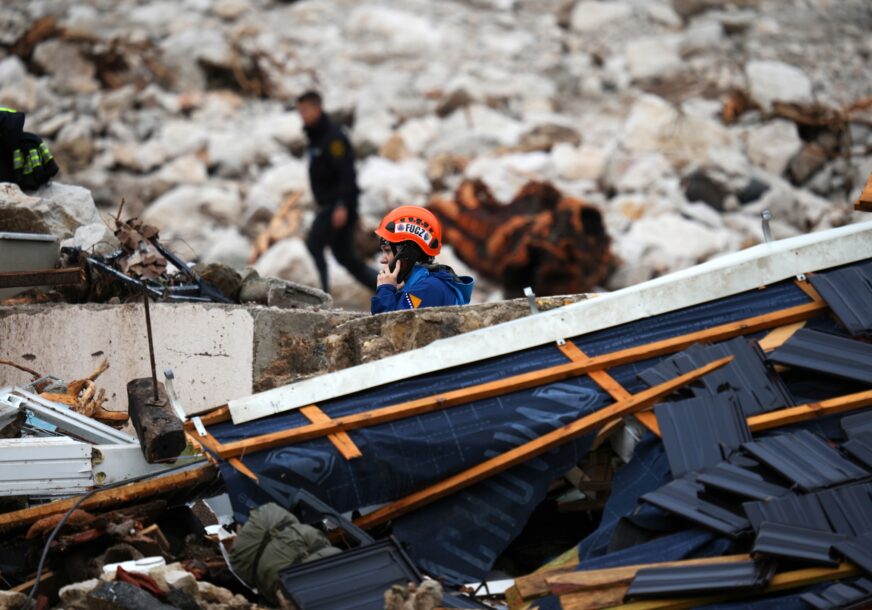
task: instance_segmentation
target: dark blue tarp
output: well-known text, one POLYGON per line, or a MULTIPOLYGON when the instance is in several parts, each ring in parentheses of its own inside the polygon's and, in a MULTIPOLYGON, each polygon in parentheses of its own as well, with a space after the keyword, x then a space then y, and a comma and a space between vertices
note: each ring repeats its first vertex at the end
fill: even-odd
MULTIPOLYGON (((346 462, 325 438, 245 456, 244 463, 260 477, 261 488, 226 464, 221 467, 237 518, 244 522, 250 509, 271 497, 280 499, 288 486, 304 487, 341 512, 399 499, 607 405, 612 400, 587 377, 582 377, 349 433, 364 457, 346 462)), ((549 482, 567 471, 587 451, 591 438, 583 438, 394 521, 394 533, 423 570, 452 582, 479 580, 485 576, 497 557, 521 530, 536 506, 544 498, 549 482)), ((591 356, 636 346, 808 302, 808 297, 790 280, 773 286, 571 339, 591 356)), ((407 400, 469 386, 567 362, 556 346, 545 346, 399 382, 318 405, 331 417, 369 410, 407 400)), ((309 423, 300 413, 289 412, 235 426, 228 422, 209 429, 222 444, 309 423)), ((645 387, 635 376, 660 358, 610 369, 610 373, 632 393, 645 387)), ((607 540, 589 544, 588 554, 601 549, 607 540)))

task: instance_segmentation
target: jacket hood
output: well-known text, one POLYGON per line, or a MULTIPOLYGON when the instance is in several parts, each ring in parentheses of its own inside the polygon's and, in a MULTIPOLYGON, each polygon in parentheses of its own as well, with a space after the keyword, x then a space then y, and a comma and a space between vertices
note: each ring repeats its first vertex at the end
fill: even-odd
POLYGON ((461 304, 469 304, 471 296, 474 286, 474 278, 467 276, 458 276, 449 268, 444 267, 430 272, 430 276, 437 278, 447 283, 458 295, 461 304))

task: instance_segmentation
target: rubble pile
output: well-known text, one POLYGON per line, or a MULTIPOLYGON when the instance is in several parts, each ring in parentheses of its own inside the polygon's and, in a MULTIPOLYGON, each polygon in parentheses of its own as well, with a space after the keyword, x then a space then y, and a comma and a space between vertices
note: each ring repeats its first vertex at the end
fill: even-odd
MULTIPOLYGON (((189 259, 242 268, 256 250, 259 273, 315 286, 315 272, 300 239, 312 218, 301 121, 292 108, 295 96, 311 86, 323 90, 329 112, 348 126, 359 157, 362 224, 369 231, 390 206, 450 196, 464 180, 483 180, 499 202, 510 202, 528 180, 548 181, 566 195, 598 206, 620 267, 604 283, 617 289, 763 240, 758 214, 769 207, 776 239, 853 221, 850 205, 872 167, 868 64, 870 13, 864 0, 849 0, 832 7, 805 1, 786 12, 777 0, 732 2, 557 0, 484 0, 445 4, 413 0, 391 5, 335 0, 288 3, 261 0, 187 1, 169 11, 165 3, 52 0, 2 8, 4 31, 0 45, 0 103, 28 112, 27 128, 46 138, 63 170, 59 180, 90 188, 99 207, 111 211, 124 196, 131 214, 160 229, 165 240, 189 259), (257 240, 291 194, 298 193, 304 214, 272 238, 257 240)), ((336 302, 365 304, 366 295, 334 260, 331 266, 336 302)))

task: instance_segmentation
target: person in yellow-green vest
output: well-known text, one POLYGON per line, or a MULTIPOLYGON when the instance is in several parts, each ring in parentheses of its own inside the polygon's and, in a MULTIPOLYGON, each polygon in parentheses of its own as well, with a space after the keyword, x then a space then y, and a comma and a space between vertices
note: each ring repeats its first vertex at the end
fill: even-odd
POLYGON ((24 190, 33 190, 49 181, 59 170, 47 145, 37 135, 24 131, 25 114, 6 107, 0 107, 0 182, 14 182, 24 190))

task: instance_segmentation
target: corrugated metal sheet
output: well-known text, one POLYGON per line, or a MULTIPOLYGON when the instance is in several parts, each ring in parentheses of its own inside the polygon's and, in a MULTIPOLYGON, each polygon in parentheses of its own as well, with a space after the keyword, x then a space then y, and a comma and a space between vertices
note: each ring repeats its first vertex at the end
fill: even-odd
POLYGON ((699 498, 698 494, 703 490, 703 486, 685 479, 680 479, 669 483, 655 491, 642 495, 642 500, 669 512, 678 515, 698 524, 729 536, 737 536, 749 529, 750 525, 749 521, 743 517, 725 508, 699 498))
POLYGON ((872 263, 866 263, 811 276, 810 280, 813 286, 827 303, 843 326, 854 336, 869 336, 872 332, 872 276, 872 263))
POLYGON ((831 555, 831 549, 834 544, 846 540, 846 536, 830 532, 771 522, 763 522, 758 530, 752 552, 790 559, 835 567, 838 563, 831 555))
POLYGON ((865 608, 872 607, 872 579, 862 578, 850 583, 836 583, 819 594, 813 593, 802 594, 801 600, 816 610, 833 610, 849 608, 865 608), (862 605, 864 602, 869 605, 862 605))
POLYGON ((743 591, 761 589, 768 583, 775 571, 775 563, 763 561, 741 561, 721 564, 666 568, 653 568, 639 570, 628 589, 627 597, 668 597, 679 595, 699 594, 726 590, 743 591))
POLYGON ((872 384, 872 344, 867 343, 823 332, 803 328, 796 332, 786 343, 769 354, 769 360, 776 363, 810 370, 860 382, 872 384))
POLYGON ((20 438, 0 440, 0 496, 30 495, 34 494, 55 495, 75 494, 93 485, 91 461, 92 457, 92 446, 62 437, 50 437, 48 438, 20 438))
POLYGON ((841 426, 843 430, 850 439, 865 432, 872 432, 872 410, 868 410, 859 413, 844 417, 840 420, 841 426))
POLYGON ((720 394, 663 404, 656 407, 655 412, 671 471, 676 478, 719 463, 728 457, 731 450, 736 450, 744 443, 751 440, 751 434, 740 406, 731 401, 728 395, 720 394))
POLYGON ((733 362, 713 372, 686 390, 694 397, 706 397, 726 392, 733 396, 731 400, 740 405, 744 414, 749 416, 795 404, 789 392, 779 377, 766 363, 765 357, 757 345, 741 337, 709 346, 696 345, 667 359, 640 373, 639 377, 652 387, 725 356, 733 356, 733 362))
POLYGON ((714 466, 703 471, 698 475, 697 480, 708 488, 731 493, 747 499, 760 500, 765 500, 784 496, 789 492, 788 488, 769 482, 760 474, 745 468, 726 462, 714 466))
POLYGON ((849 536, 854 536, 872 532, 872 484, 858 484, 821 492, 815 493, 834 531, 849 536))
POLYGON ((862 478, 868 476, 868 472, 843 457, 819 437, 805 430, 796 433, 775 436, 746 443, 742 447, 754 457, 800 487, 806 490, 813 490, 862 478))
POLYGON ((872 574, 872 532, 850 540, 837 543, 834 547, 836 552, 854 563, 862 569, 868 574, 872 574))
POLYGON ((844 449, 850 453, 852 457, 863 463, 866 467, 872 470, 872 431, 868 431, 854 437, 842 445, 844 449))
POLYGON ((830 531, 829 521, 816 495, 798 495, 792 494, 780 498, 764 501, 743 503, 743 509, 755 531, 759 530, 761 524, 765 521, 792 525, 825 531, 830 531))

